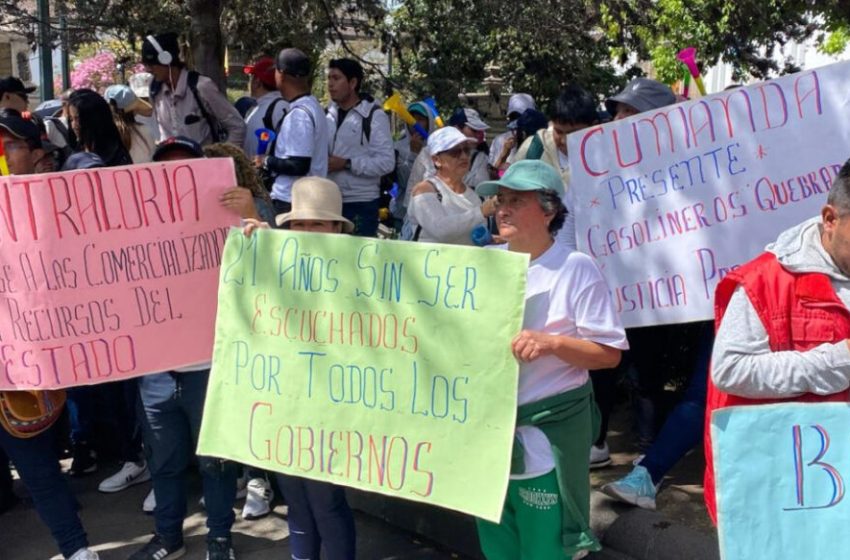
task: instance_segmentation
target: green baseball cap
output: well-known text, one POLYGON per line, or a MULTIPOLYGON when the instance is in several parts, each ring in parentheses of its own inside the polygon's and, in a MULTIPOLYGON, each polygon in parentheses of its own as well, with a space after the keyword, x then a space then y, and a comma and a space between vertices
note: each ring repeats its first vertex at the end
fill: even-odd
POLYGON ((476 188, 476 193, 482 196, 491 196, 497 194, 499 187, 504 187, 512 190, 521 191, 552 190, 563 196, 565 189, 561 176, 552 166, 540 160, 523 160, 511 165, 502 177, 497 180, 481 182, 476 188))

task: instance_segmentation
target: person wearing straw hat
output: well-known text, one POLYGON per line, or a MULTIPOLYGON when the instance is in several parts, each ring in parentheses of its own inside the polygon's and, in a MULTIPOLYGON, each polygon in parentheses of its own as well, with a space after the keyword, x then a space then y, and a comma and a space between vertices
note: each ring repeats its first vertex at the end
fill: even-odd
POLYGON ((511 342, 512 353, 519 362, 518 410, 510 480, 501 522, 477 521, 482 550, 488 560, 547 560, 555 558, 581 558, 601 547, 590 529, 589 451, 600 425, 588 370, 615 367, 627 345, 625 333, 605 280, 593 258, 554 241, 567 212, 561 199, 564 189, 560 174, 551 166, 539 160, 525 160, 512 164, 501 179, 480 184, 477 191, 484 196, 496 196, 496 220, 500 236, 507 243, 499 248, 529 255, 530 261, 527 274, 526 303, 522 329, 511 342))
MULTIPOLYGON (((292 188, 292 209, 288 212, 277 215, 275 221, 278 226, 285 229, 318 233, 352 233, 354 229, 354 224, 342 215, 342 197, 338 186, 331 180, 320 177, 311 176, 301 178, 295 181, 292 188)), ((245 235, 250 236, 254 230, 268 227, 267 223, 254 219, 245 219, 245 235)))
MULTIPOLYGON (((288 505, 288 518, 290 534, 290 550, 292 558, 319 559, 324 548, 325 557, 336 560, 351 560, 355 558, 355 547, 356 535, 353 515, 347 502, 344 488, 327 482, 312 480, 290 475, 276 474, 277 481, 288 505)), ((277 216, 276 223, 281 227, 295 231, 319 233, 352 233, 355 225, 342 215, 342 197, 338 186, 332 180, 311 176, 298 179, 293 183, 291 194, 292 207, 290 211, 277 216)), ((244 235, 249 236, 257 229, 269 227, 266 223, 253 219, 245 219, 244 235)))
POLYGON ((434 176, 426 179, 413 188, 408 216, 414 231, 413 240, 466 245, 472 245, 470 233, 476 226, 485 224, 488 217, 493 215, 495 208, 492 199, 482 203, 480 197, 463 181, 469 170, 471 153, 478 141, 468 137, 455 127, 449 126, 437 130, 429 136, 427 148, 431 156, 436 172, 434 176))
POLYGON ((113 114, 113 119, 118 129, 123 144, 128 151, 134 163, 150 163, 155 147, 155 141, 147 126, 136 121, 136 115, 147 117, 152 116, 153 110, 152 106, 138 97, 129 86, 117 84, 108 87, 104 93, 104 98, 108 101, 113 114))

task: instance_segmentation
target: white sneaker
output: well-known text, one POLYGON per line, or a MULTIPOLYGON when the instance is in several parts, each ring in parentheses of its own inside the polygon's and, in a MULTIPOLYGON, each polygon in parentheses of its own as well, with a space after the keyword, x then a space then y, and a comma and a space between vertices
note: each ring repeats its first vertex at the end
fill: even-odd
POLYGON ((98 491, 106 493, 115 493, 137 484, 149 481, 151 477, 150 473, 145 461, 139 465, 133 462, 125 462, 121 469, 115 474, 103 480, 98 487, 98 491))
POLYGON ((264 478, 254 478, 249 481, 247 485, 247 494, 245 503, 242 512, 242 518, 245 520, 253 520, 261 518, 269 514, 271 510, 270 504, 274 497, 274 493, 269 482, 264 478))
POLYGON ((607 442, 600 447, 595 446, 597 445, 592 445, 590 452, 590 462, 589 469, 595 469, 605 467, 611 464, 612 462, 610 458, 609 449, 607 442))
POLYGON ((156 502, 155 493, 152 488, 144 500, 142 507, 143 512, 147 514, 152 514, 156 507, 156 502))
POLYGON ((82 548, 77 551, 71 556, 67 560, 99 560, 99 555, 95 552, 88 548, 82 548))

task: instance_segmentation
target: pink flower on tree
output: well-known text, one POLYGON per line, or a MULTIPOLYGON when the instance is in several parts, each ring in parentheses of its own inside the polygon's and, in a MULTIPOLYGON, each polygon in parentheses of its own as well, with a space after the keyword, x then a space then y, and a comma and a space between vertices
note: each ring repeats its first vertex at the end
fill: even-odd
POLYGON ((75 67, 71 73, 71 85, 73 89, 89 88, 102 93, 105 88, 115 83, 116 65, 116 57, 111 51, 102 51, 94 56, 80 61, 75 67))

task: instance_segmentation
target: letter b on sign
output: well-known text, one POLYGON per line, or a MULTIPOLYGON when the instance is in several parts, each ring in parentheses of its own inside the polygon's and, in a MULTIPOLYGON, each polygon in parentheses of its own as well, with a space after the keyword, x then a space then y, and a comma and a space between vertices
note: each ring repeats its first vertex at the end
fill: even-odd
POLYGON ((796 507, 782 508, 787 511, 830 508, 838 504, 844 497, 844 489, 843 478, 835 467, 822 460, 828 451, 830 444, 829 434, 821 425, 813 425, 809 426, 820 437, 819 449, 811 461, 805 462, 803 458, 803 439, 801 425, 793 425, 792 431, 796 500, 796 507), (806 477, 818 481, 809 484, 809 488, 819 487, 826 484, 828 493, 831 484, 831 499, 826 503, 820 503, 813 505, 806 505, 806 477), (824 472, 818 474, 817 469, 811 469, 808 467, 816 467, 824 472))

